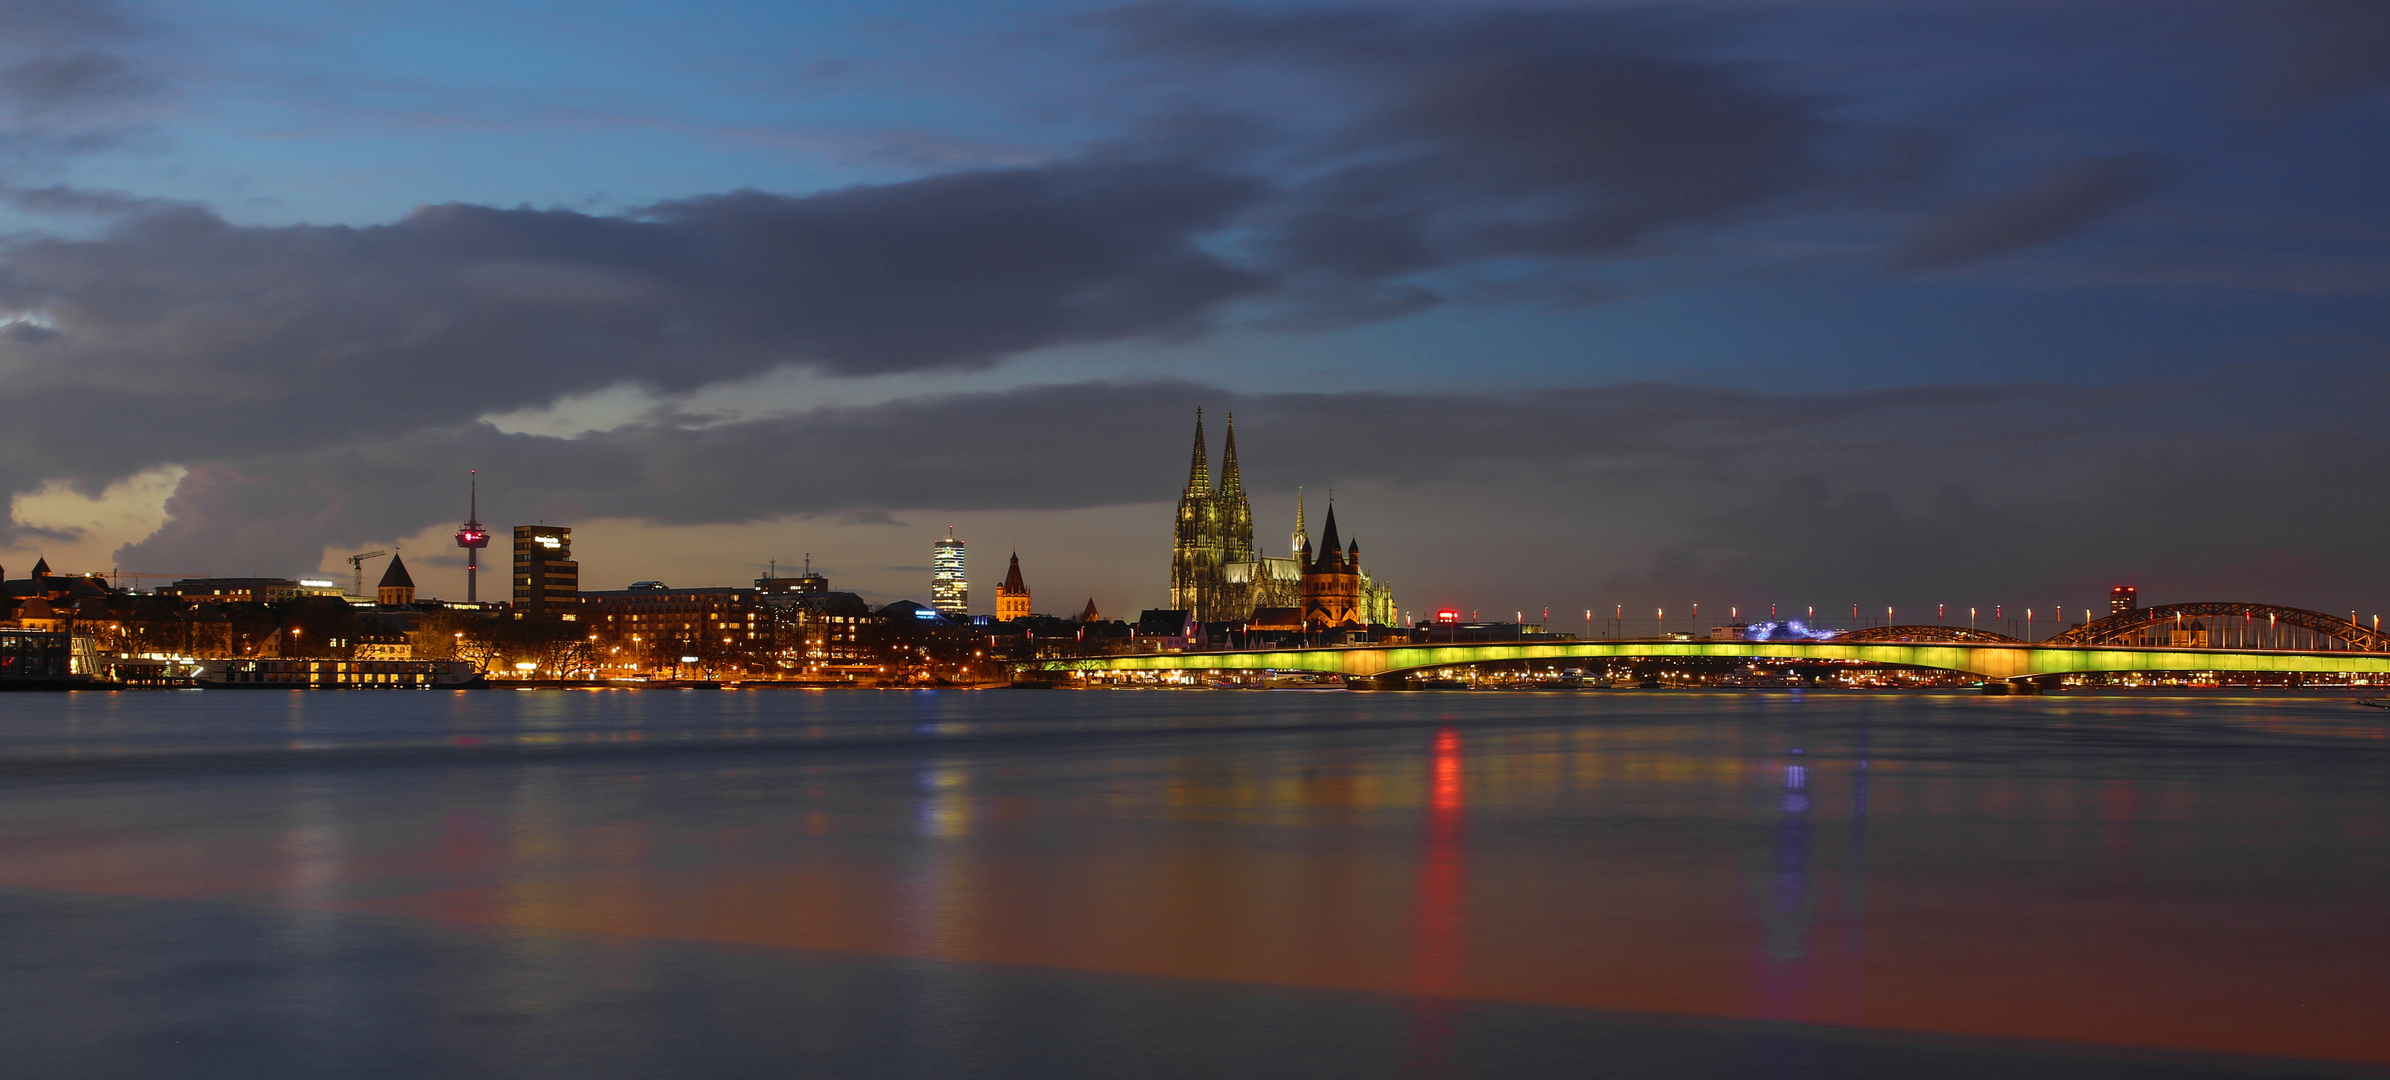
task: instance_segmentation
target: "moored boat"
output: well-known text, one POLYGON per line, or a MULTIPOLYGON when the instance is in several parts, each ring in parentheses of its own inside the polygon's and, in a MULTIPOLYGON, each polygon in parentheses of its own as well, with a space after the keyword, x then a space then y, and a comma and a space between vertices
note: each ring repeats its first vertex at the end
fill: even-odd
POLYGON ((193 682, 201 688, 303 689, 309 688, 454 689, 481 685, 482 676, 473 662, 457 660, 353 660, 272 658, 268 659, 212 659, 200 661, 193 682))
POLYGON ((1346 686, 1339 676, 1304 673, 1300 674, 1271 674, 1263 685, 1268 689, 1275 690, 1346 690, 1346 686))

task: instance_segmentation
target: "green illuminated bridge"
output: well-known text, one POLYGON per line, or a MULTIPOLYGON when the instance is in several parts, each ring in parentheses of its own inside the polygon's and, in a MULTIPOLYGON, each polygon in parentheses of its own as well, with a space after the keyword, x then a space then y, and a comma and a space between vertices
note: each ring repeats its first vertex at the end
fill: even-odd
POLYGON ((1433 669, 1487 664, 1579 660, 1700 658, 1832 662, 1942 669, 2005 682, 2048 681, 2071 674, 2192 671, 2225 674, 2324 674, 2390 676, 2390 635, 2319 613, 2270 605, 2205 603, 2138 609, 2095 621, 2037 644, 1958 627, 1916 626, 1874 628, 1829 641, 1569 640, 1192 652, 1051 659, 1022 665, 1031 672, 1314 672, 1367 681, 1433 669), (2189 645, 2158 645, 2152 641, 2188 641, 2189 645))

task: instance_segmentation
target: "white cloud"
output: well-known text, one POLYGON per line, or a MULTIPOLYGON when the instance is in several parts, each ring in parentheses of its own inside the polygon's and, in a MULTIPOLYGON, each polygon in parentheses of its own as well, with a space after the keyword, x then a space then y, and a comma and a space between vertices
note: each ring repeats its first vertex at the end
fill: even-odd
MULTIPOLYGON (((147 538, 166 521, 165 503, 187 471, 179 465, 148 470, 108 486, 94 497, 58 480, 12 499, 11 518, 37 534, 24 536, 7 550, 4 563, 12 576, 21 576, 36 558, 46 558, 54 570, 64 573, 103 572, 112 569, 110 556, 119 546, 147 538)), ((145 567, 124 567, 128 571, 152 570, 145 567)), ((168 567, 168 573, 190 569, 168 567)))

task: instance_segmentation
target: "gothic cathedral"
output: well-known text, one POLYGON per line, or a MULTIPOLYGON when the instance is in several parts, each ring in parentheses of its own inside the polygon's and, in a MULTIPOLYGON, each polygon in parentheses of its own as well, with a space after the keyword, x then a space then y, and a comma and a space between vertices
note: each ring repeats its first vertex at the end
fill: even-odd
POLYGON ((1338 549, 1333 507, 1325 524, 1325 551, 1313 558, 1299 497, 1291 557, 1265 557, 1255 548, 1251 509, 1241 483, 1232 415, 1228 419, 1218 484, 1212 482, 1201 412, 1199 408, 1189 477, 1176 510, 1169 605, 1205 623, 1238 622, 1311 629, 1395 624, 1398 616, 1389 588, 1360 570, 1357 543, 1348 551, 1338 549))
POLYGON ((1224 573, 1226 564, 1253 561, 1252 514, 1241 484, 1235 446, 1233 413, 1229 416, 1222 460, 1222 474, 1216 490, 1211 481, 1201 412, 1198 408, 1190 475, 1177 511, 1170 597, 1170 607, 1191 612, 1198 621, 1219 621, 1244 617, 1242 612, 1231 614, 1224 573))

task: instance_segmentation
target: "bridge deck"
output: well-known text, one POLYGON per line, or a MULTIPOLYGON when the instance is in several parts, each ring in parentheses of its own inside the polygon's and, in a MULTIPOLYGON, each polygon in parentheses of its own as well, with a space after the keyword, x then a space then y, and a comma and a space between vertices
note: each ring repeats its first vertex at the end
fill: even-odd
POLYGON ((1043 671, 1293 671, 1330 673, 1363 678, 1441 667, 1493 662, 1628 658, 1732 658, 1840 661, 1946 669, 2002 680, 2069 674, 2144 671, 2203 671, 2245 673, 2317 673, 2390 675, 2390 653, 1941 643, 1930 644, 1673 641, 1580 641, 1564 642, 1364 646, 1304 649, 1150 654, 1044 660, 1026 666, 1043 671))

